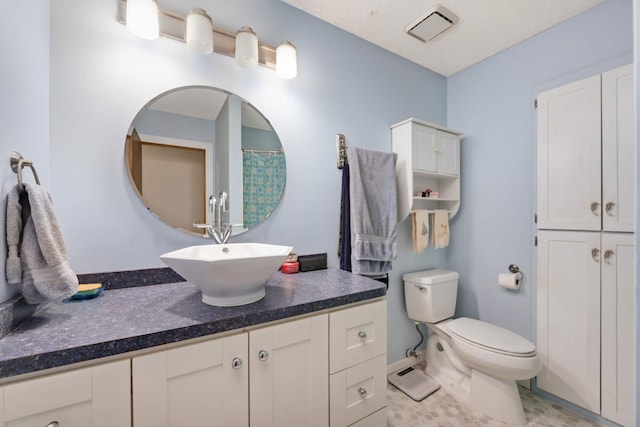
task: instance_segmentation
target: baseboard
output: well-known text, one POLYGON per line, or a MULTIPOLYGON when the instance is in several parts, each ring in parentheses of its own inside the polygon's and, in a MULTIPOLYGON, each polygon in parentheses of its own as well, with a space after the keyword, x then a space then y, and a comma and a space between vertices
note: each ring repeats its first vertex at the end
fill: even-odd
POLYGON ((407 367, 413 366, 418 363, 423 362, 425 354, 424 349, 416 351, 418 358, 412 357, 407 357, 394 362, 388 365, 387 370, 388 375, 394 372, 398 371, 407 367))

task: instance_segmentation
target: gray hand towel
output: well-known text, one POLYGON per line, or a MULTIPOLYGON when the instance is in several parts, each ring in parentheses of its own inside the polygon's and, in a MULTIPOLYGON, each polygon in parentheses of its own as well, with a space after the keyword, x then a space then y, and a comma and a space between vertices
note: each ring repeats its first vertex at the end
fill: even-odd
POLYGON ((10 283, 22 282, 22 293, 28 303, 32 304, 48 302, 59 302, 75 294, 78 287, 78 278, 68 265, 66 249, 49 193, 42 186, 25 183, 25 192, 17 186, 12 189, 8 197, 7 218, 7 242, 9 246, 9 252, 7 260, 7 278, 10 283), (19 270, 16 263, 16 251, 19 255, 19 270), (17 251, 12 248, 17 242, 19 247, 17 251), (17 275, 20 269, 22 278, 17 275))
POLYGON ((397 257, 397 200, 395 166, 397 154, 370 150, 354 147, 348 147, 347 152, 350 171, 350 187, 352 263, 352 272, 360 274, 380 274, 388 272, 391 268, 391 261, 397 257))

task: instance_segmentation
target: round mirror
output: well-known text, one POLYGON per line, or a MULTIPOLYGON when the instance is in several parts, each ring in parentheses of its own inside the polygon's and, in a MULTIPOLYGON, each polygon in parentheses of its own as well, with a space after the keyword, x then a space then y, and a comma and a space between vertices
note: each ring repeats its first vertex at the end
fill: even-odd
POLYGON ((126 137, 125 158, 130 180, 142 202, 155 216, 176 229, 201 236, 207 236, 203 225, 223 226, 232 225, 232 235, 236 235, 256 226, 266 219, 276 207, 282 195, 286 179, 286 167, 284 154, 279 138, 267 119, 247 101, 227 91, 205 86, 189 86, 171 90, 156 97, 141 109, 132 122, 126 137))

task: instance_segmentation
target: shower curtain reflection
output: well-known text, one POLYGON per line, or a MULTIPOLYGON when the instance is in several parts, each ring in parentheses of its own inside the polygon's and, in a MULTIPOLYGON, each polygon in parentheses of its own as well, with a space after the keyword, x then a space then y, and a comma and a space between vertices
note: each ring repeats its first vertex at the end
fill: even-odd
POLYGON ((246 149, 243 153, 243 220, 245 228, 250 228, 264 220, 273 210, 277 205, 283 191, 286 178, 285 158, 283 152, 256 152, 246 149))

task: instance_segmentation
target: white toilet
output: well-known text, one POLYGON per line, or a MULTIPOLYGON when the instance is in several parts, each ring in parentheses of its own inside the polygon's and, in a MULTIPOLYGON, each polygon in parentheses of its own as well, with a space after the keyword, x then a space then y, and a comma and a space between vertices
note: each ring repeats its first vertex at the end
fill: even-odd
POLYGON ((478 320, 467 318, 452 319, 455 309, 459 274, 453 271, 436 269, 417 272, 403 275, 407 315, 416 322, 425 323, 430 331, 426 353, 426 373, 439 382, 442 388, 473 409, 508 423, 523 425, 527 423, 515 380, 526 380, 535 376, 540 370, 540 364, 535 345, 526 339, 506 329, 478 320))

